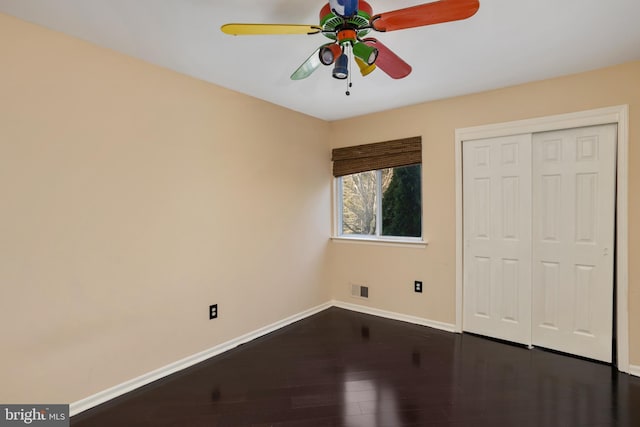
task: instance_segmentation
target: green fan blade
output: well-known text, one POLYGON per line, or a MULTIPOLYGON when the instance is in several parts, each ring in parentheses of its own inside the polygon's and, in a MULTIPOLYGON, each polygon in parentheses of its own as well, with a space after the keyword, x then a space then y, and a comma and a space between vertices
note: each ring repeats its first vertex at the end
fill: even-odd
MULTIPOLYGON (((319 56, 319 51, 324 45, 315 50, 311 55, 291 76, 291 80, 300 80, 309 77, 321 64, 319 56)), ((334 43, 329 43, 325 45, 330 45, 334 43)))

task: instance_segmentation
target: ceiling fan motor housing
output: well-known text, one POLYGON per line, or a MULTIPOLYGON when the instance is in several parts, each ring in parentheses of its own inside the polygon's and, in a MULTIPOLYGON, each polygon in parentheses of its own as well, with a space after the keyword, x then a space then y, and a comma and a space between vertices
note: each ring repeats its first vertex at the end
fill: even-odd
POLYGON ((356 37, 363 37, 371 31, 369 24, 373 11, 371 6, 365 0, 360 0, 357 13, 350 17, 344 17, 337 15, 331 11, 331 7, 328 2, 321 10, 319 16, 322 29, 325 36, 336 41, 338 32, 343 29, 348 29, 356 31, 356 37))
POLYGON ((358 0, 329 0, 329 4, 331 8, 331 11, 337 15, 344 17, 350 17, 356 14, 358 9, 358 0))

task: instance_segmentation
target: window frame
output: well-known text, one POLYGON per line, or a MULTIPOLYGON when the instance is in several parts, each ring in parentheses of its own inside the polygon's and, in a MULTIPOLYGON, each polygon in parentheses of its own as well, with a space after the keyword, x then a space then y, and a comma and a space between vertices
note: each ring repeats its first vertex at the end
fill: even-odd
MULTIPOLYGON (((421 221, 421 236, 417 237, 407 236, 386 236, 381 234, 382 226, 382 169, 376 169, 376 210, 376 233, 371 235, 361 234, 344 234, 342 222, 343 218, 343 176, 334 177, 334 227, 332 240, 345 241, 398 244, 426 246, 427 242, 424 238, 424 224, 423 197, 421 197, 420 209, 421 221)), ((421 172, 423 166, 420 162, 421 172)), ((422 181, 420 185, 422 193, 422 181)))

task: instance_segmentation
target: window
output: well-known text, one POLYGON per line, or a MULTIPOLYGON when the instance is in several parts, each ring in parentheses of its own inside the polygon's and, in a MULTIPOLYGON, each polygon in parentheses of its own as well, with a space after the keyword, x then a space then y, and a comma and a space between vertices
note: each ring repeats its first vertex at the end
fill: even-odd
POLYGON ((333 151, 334 172, 337 182, 337 235, 345 237, 351 237, 416 239, 422 236, 421 218, 422 214, 421 195, 421 137, 337 149, 333 151))
POLYGON ((388 236, 403 237, 421 237, 421 164, 402 167, 390 168, 353 174, 338 178, 341 208, 340 235, 347 235, 388 236))

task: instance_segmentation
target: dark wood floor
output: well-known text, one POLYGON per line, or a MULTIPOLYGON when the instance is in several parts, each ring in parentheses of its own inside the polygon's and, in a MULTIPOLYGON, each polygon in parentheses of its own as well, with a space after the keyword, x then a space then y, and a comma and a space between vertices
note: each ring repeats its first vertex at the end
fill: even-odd
POLYGON ((350 426, 354 427, 379 426, 493 426, 640 426, 640 379, 619 373, 609 366, 536 349, 531 350, 465 334, 454 334, 335 308, 332 308, 72 418, 72 427, 157 426, 195 427, 206 426, 350 426))

